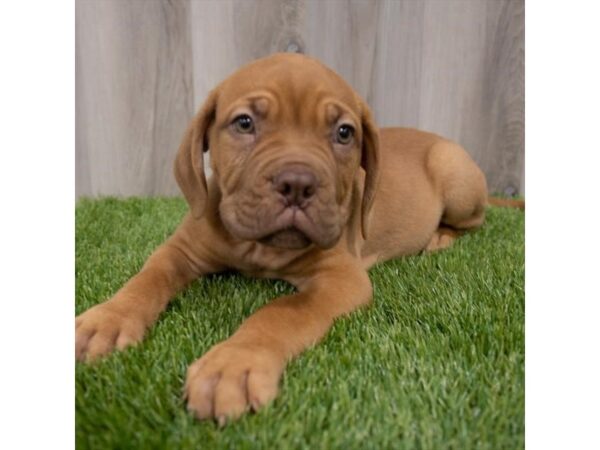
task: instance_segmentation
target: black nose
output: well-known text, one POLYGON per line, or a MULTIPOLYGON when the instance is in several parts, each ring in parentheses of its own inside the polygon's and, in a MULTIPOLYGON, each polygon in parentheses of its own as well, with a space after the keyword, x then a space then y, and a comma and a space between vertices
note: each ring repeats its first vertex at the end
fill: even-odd
POLYGON ((287 206, 294 206, 305 207, 308 201, 314 194, 316 190, 317 180, 314 174, 308 169, 293 167, 282 170, 273 180, 274 189, 282 195, 285 200, 287 206))

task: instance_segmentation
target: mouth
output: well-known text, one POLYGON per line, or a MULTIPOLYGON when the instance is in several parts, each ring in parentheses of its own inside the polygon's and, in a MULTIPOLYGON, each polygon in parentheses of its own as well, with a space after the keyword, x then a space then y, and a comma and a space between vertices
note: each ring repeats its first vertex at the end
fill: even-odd
POLYGON ((307 247, 314 240, 311 238, 312 222, 305 212, 297 208, 285 207, 277 219, 277 227, 265 236, 259 239, 259 242, 270 246, 289 249, 299 249, 307 247))
POLYGON ((266 245, 280 248, 291 249, 301 249, 310 245, 311 241, 302 231, 294 227, 291 227, 272 233, 260 239, 259 242, 266 245))
MULTIPOLYGON (((225 208, 220 212, 225 228, 234 236, 240 239, 255 241, 268 246, 285 249, 304 249, 314 244, 320 248, 326 249, 334 246, 340 235, 337 229, 323 227, 321 221, 316 222, 309 212, 297 207, 288 207, 284 206, 273 214, 263 213, 256 224, 245 225, 238 214, 239 208, 232 208, 233 215, 225 208)), ((252 217, 251 213, 247 216, 252 217)))

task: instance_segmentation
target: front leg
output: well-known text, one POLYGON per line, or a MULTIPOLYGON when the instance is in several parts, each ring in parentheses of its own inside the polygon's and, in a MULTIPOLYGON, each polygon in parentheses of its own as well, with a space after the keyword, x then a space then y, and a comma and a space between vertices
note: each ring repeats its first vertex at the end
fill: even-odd
POLYGON ((190 282, 210 270, 208 263, 198 263, 196 256, 189 253, 189 243, 184 239, 185 231, 177 232, 151 255, 140 272, 132 278, 109 300, 93 307, 76 317, 76 358, 80 360, 92 360, 109 352, 116 348, 121 349, 138 342, 142 339, 146 329, 153 324, 173 296, 190 282))
POLYGON ((192 364, 188 369, 185 391, 188 401, 188 407, 199 419, 216 418, 221 426, 229 418, 236 418, 249 409, 257 410, 276 396, 280 377, 287 361, 323 337, 337 317, 350 312, 370 301, 372 294, 372 287, 365 269, 355 260, 349 258, 328 264, 299 285, 299 293, 274 300, 246 320, 232 337, 215 346, 201 358, 192 364))

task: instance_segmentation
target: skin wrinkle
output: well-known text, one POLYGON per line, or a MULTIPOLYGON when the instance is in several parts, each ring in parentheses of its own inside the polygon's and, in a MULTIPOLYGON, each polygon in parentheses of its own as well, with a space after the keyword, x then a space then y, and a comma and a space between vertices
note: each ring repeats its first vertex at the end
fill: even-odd
MULTIPOLYGON (((228 196, 241 188, 244 181, 242 175, 244 172, 243 170, 229 171, 223 178, 220 184, 223 188, 224 194, 228 196)), ((241 157, 238 159, 234 159, 234 165, 239 165, 235 163, 238 161, 240 166, 245 166, 245 161, 241 157)))
POLYGON ((256 239, 263 237, 261 234, 253 233, 253 230, 263 230, 263 234, 270 234, 276 230, 272 226, 270 227, 261 223, 265 216, 264 212, 260 210, 258 214, 252 212, 257 210, 255 210, 236 208, 232 208, 231 210, 237 220, 231 221, 224 221, 224 224, 234 232, 233 234, 237 233, 245 237, 248 236, 252 236, 256 239), (251 222, 251 224, 245 223, 245 219, 251 222), (252 223, 256 224, 252 227, 252 223), (261 211, 264 214, 260 214, 261 211))
POLYGON ((259 90, 245 96, 234 103, 223 112, 222 117, 224 117, 222 127, 224 128, 229 125, 236 116, 243 112, 237 110, 245 109, 245 112, 251 115, 262 117, 271 114, 277 114, 279 109, 278 106, 277 93, 265 90, 259 90), (262 102, 266 100, 266 105, 262 108, 262 102))

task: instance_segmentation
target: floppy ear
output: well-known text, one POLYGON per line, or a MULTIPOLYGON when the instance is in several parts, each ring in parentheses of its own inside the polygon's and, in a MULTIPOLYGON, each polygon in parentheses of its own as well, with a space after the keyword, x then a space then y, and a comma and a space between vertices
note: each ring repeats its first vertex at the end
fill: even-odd
POLYGON ((359 100, 361 111, 362 139, 361 160, 361 165, 366 173, 364 185, 361 209, 361 229, 364 240, 367 238, 368 219, 373 203, 379 180, 379 136, 378 129, 373 120, 371 112, 367 105, 363 101, 359 100))
POLYGON ((203 153, 208 151, 208 133, 210 125, 214 121, 216 106, 216 92, 212 91, 200 110, 192 120, 187 129, 177 154, 174 167, 175 178, 189 205, 194 218, 198 219, 203 215, 207 200, 207 184, 204 171, 203 153))

